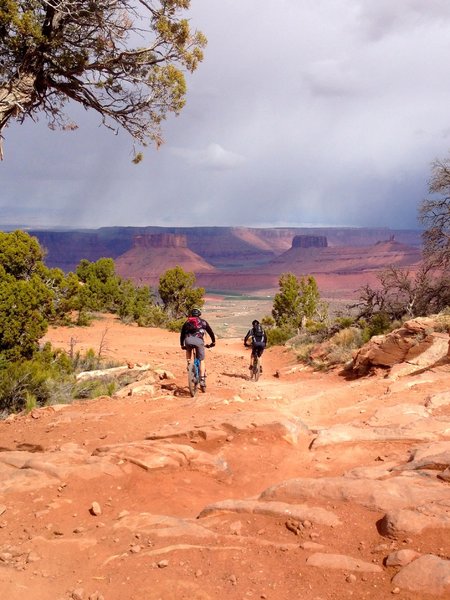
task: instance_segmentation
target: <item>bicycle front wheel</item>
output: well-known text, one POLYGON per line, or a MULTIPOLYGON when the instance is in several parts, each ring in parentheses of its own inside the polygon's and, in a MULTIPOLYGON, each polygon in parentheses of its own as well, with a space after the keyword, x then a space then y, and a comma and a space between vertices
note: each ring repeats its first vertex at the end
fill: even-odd
POLYGON ((196 394, 198 389, 198 379, 196 369, 196 367, 194 363, 194 360, 192 360, 189 365, 188 372, 188 385, 191 397, 195 397, 196 394))

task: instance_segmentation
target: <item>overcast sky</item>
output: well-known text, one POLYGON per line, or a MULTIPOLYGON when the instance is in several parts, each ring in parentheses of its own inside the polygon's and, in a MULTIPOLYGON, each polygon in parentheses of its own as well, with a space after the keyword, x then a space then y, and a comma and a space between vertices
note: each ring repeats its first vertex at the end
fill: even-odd
POLYGON ((0 165, 0 229, 8 225, 96 227, 114 225, 241 225, 245 226, 316 225, 383 226, 395 228, 417 228, 417 206, 426 195, 431 161, 448 156, 450 145, 450 0, 192 0, 190 16, 192 26, 203 31, 209 39, 204 61, 188 82, 187 105, 179 116, 164 123, 165 143, 159 151, 148 147, 142 164, 131 164, 132 144, 125 132, 117 136, 99 126, 96 115, 76 114, 80 128, 74 132, 49 132, 43 118, 39 123, 13 124, 5 131, 5 160, 0 165))

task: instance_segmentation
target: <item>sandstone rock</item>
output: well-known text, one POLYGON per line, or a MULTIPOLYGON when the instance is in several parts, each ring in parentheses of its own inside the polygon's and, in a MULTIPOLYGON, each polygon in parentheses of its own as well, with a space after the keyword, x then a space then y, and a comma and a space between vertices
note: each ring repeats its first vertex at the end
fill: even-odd
POLYGON ((100 378, 108 376, 116 376, 116 377, 125 373, 129 374, 131 372, 129 371, 138 373, 148 371, 150 368, 149 364, 145 365, 135 366, 130 369, 127 363, 127 365, 105 369, 98 370, 86 371, 79 373, 76 377, 78 381, 83 381, 100 378))
POLYGON ((206 528, 196 521, 162 515, 155 515, 148 513, 140 513, 138 514, 129 514, 119 519, 114 525, 114 529, 119 529, 124 528, 134 532, 146 533, 156 537, 180 537, 209 538, 214 538, 216 534, 206 528))
POLYGON ((94 501, 91 506, 89 510, 90 513, 95 516, 98 516, 102 514, 102 510, 100 505, 98 502, 94 501))
POLYGON ((421 504, 417 509, 407 508, 388 511, 379 522, 379 532, 383 535, 390 537, 397 538, 406 534, 418 534, 427 528, 442 529, 450 529, 450 498, 448 494, 448 490, 444 490, 443 499, 437 503, 421 504))
POLYGON ((155 441, 145 440, 143 441, 117 444, 99 447, 94 452, 94 456, 109 457, 127 461, 146 470, 160 469, 166 467, 188 467, 192 469, 213 473, 221 473, 228 472, 228 464, 219 456, 214 456, 208 453, 197 450, 188 445, 159 440, 155 441))
MULTIPOLYGON (((394 425, 374 427, 351 425, 338 425, 325 429, 320 430, 312 443, 312 448, 348 442, 369 441, 408 440, 415 441, 433 441, 437 440, 442 436, 443 422, 429 417, 426 421, 413 420, 407 425, 400 427, 394 425)), ((450 428, 450 419, 448 424, 450 428)))
POLYGON ((385 562, 386 566, 405 566, 420 556, 420 553, 413 550, 407 549, 403 549, 394 552, 388 555, 385 562))
POLYGON ((332 512, 322 508, 273 501, 263 502, 256 500, 225 500, 208 506, 203 509, 198 517, 200 519, 204 517, 223 512, 232 512, 241 513, 258 514, 276 517, 288 517, 301 521, 308 520, 312 522, 333 527, 340 525, 341 523, 338 517, 332 512))
POLYGON ((446 391, 431 395, 426 401, 425 404, 426 407, 432 410, 440 407, 450 405, 450 391, 446 391))
POLYGON ((307 558, 306 562, 308 566, 312 566, 321 568, 330 569, 348 570, 352 571, 376 573, 380 573, 383 569, 378 565, 348 556, 339 554, 332 554, 316 553, 307 558))
POLYGON ((221 431, 228 435, 247 431, 268 430, 295 444, 301 434, 309 434, 309 429, 303 421, 295 416, 287 417, 274 410, 264 411, 244 411, 237 413, 224 415, 220 418, 214 417, 194 428, 189 424, 169 424, 146 436, 148 440, 153 440, 186 436, 192 439, 199 437, 206 439, 206 435, 211 435, 212 431, 221 431), (204 435, 204 431, 209 432, 204 435))
POLYGON ((405 322, 403 326, 386 335, 375 336, 366 344, 356 352, 353 361, 353 370, 361 374, 365 373, 373 367, 391 367, 396 364, 407 362, 419 366, 424 366, 433 364, 447 355, 448 347, 448 335, 432 332, 436 321, 427 317, 422 317, 405 322))
POLYGON ((445 502, 448 497, 448 489, 436 480, 426 480, 409 472, 407 476, 400 475, 386 480, 355 479, 348 477, 332 477, 291 479, 272 486, 268 488, 260 494, 259 499, 265 501, 275 501, 293 503, 310 499, 324 499, 357 503, 371 509, 383 511, 420 506, 429 503, 445 502))
POLYGON ((396 425, 397 426, 402 426, 406 424, 412 423, 419 419, 427 419, 430 415, 429 411, 424 407, 420 405, 402 404, 395 404, 397 405, 382 408, 377 410, 373 417, 368 420, 367 424, 374 427, 380 427, 396 425))
POLYGON ((163 369, 155 369, 155 374, 157 375, 160 380, 171 379, 175 379, 175 377, 173 373, 167 370, 163 369))
POLYGON ((450 468, 447 468, 442 472, 437 475, 438 478, 444 481, 449 482, 450 482, 450 468))
POLYGON ((450 561, 442 559, 430 554, 424 555, 410 563, 392 578, 392 583, 404 590, 432 595, 434 597, 444 595, 448 598, 450 594, 450 561))

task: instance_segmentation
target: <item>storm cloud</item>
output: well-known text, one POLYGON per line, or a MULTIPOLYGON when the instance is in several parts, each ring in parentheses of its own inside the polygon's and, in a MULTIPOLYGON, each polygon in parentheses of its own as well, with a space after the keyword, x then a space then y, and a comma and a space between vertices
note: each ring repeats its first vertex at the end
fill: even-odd
POLYGON ((187 104, 180 115, 164 123, 165 144, 158 150, 146 148, 144 162, 132 165, 132 142, 124 132, 116 135, 99 126, 97 117, 75 107, 69 112, 80 128, 72 132, 49 132, 44 121, 12 125, 5 131, 5 159, 1 165, 0 228, 15 224, 34 226, 181 225, 241 225, 245 226, 312 225, 386 226, 396 228, 417 228, 417 207, 426 194, 432 160, 447 157, 450 143, 450 81, 446 57, 450 55, 450 3, 446 0, 306 0, 191 0, 190 23, 209 37, 204 61, 188 81, 187 104))

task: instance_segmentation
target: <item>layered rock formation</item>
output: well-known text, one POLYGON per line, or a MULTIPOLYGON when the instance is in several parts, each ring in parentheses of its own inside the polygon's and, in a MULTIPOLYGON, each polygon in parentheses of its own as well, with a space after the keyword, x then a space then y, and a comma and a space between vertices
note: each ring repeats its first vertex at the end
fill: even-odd
POLYGON ((328 246, 328 244, 326 236, 300 235, 296 235, 293 239, 292 244, 292 248, 324 248, 328 246))
POLYGON ((133 281, 138 284, 144 284, 153 286, 158 283, 160 276, 169 269, 179 266, 188 272, 201 273, 215 271, 214 267, 210 265, 187 247, 186 236, 164 233, 160 234, 144 234, 135 236, 132 248, 116 260, 116 270, 118 274, 133 281))

